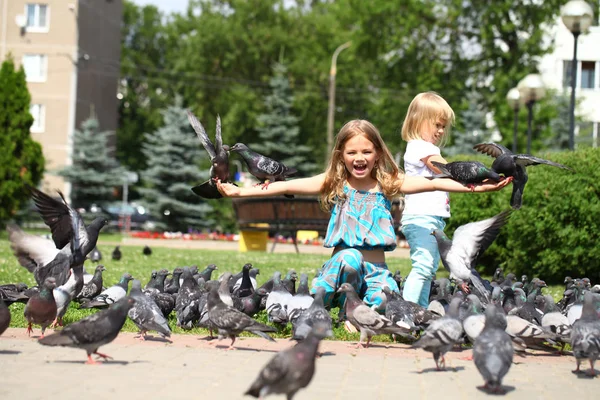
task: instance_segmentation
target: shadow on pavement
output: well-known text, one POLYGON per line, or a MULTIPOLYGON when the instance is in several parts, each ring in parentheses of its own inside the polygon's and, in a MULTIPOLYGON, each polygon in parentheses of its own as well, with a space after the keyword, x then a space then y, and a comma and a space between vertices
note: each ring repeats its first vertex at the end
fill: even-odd
POLYGON ((15 350, 0 350, 0 354, 13 355, 22 353, 20 352, 22 351, 15 350))
POLYGON ((515 387, 511 386, 501 386, 500 391, 496 392, 489 389, 483 386, 477 386, 477 389, 487 394, 492 395, 505 395, 510 392, 515 390, 515 387))
POLYGON ((413 373, 421 374, 425 373, 440 372, 456 372, 461 371, 466 369, 462 366, 459 366, 455 367, 445 367, 447 368, 443 370, 439 370, 436 368, 427 368, 423 369, 420 371, 413 371, 413 373))

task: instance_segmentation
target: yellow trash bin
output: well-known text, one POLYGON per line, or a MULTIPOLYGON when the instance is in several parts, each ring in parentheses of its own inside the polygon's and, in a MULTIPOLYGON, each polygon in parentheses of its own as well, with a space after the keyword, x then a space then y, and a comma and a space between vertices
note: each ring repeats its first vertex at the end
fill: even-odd
POLYGON ((296 238, 298 243, 303 243, 308 240, 309 241, 311 241, 318 238, 320 236, 319 235, 318 231, 302 230, 298 230, 297 233, 296 238))
MULTIPOLYGON (((267 251, 268 232, 264 231, 240 231, 239 250, 240 252, 255 251, 267 251)), ((257 224, 257 226, 268 227, 268 224, 257 224)))

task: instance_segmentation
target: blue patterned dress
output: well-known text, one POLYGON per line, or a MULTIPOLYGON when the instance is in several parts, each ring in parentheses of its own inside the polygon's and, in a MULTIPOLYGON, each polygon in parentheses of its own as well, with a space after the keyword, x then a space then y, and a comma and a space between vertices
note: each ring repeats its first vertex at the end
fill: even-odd
POLYGON ((324 243, 324 247, 331 248, 339 247, 343 249, 335 254, 322 267, 319 274, 312 282, 312 292, 315 293, 317 287, 323 287, 326 293, 324 303, 342 307, 346 296, 334 297, 335 291, 345 282, 350 283, 369 306, 375 305, 379 307, 385 304, 385 296, 381 290, 385 285, 395 291, 399 291, 398 287, 387 267, 386 263, 371 263, 364 260, 360 250, 382 249, 389 252, 396 248, 396 238, 391 211, 391 202, 380 192, 369 192, 352 189, 345 186, 344 190, 346 197, 344 201, 334 206, 330 219, 324 243))

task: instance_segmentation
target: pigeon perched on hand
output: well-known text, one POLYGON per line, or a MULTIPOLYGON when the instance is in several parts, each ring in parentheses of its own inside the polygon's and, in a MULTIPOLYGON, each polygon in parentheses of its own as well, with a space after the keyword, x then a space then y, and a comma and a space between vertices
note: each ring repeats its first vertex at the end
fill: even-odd
POLYGON ((505 331, 507 324, 505 317, 498 308, 492 305, 486 309, 485 318, 485 325, 482 332, 475 340, 473 348, 473 359, 476 366, 485 381, 484 389, 488 390, 494 393, 503 393, 502 384, 502 380, 510 368, 512 363, 514 350, 510 336, 505 331))
POLYGON ((504 211, 491 218, 466 224, 461 226, 455 230, 452 240, 447 237, 443 231, 439 230, 435 230, 431 233, 436 239, 440 252, 441 259, 444 266, 454 277, 466 281, 470 281, 485 300, 489 303, 489 291, 485 286, 480 276, 475 269, 477 259, 493 242, 501 229, 507 222, 510 215, 510 211, 504 211))
MULTIPOLYGON (((239 154, 245 162, 248 168, 249 172, 259 180, 263 189, 267 189, 270 182, 283 181, 288 177, 292 176, 298 172, 295 168, 287 167, 282 163, 253 151, 246 145, 242 143, 237 143, 229 149, 239 154)), ((293 197, 293 195, 286 195, 286 197, 293 197)))
POLYGON ((504 179, 498 173, 484 165, 483 163, 475 161, 462 161, 450 162, 446 164, 434 161, 430 162, 442 172, 433 176, 433 178, 450 178, 474 190, 476 184, 480 184, 487 180, 498 182, 504 179))
POLYGON ((543 164, 573 171, 570 167, 551 161, 540 158, 527 154, 515 154, 502 145, 494 143, 482 143, 474 146, 473 148, 481 153, 494 157, 495 159, 491 167, 492 170, 507 177, 513 177, 513 189, 510 202, 512 208, 517 209, 521 208, 524 188, 527 182, 528 178, 526 167, 543 164))
POLYGON ((221 127, 221 123, 220 116, 217 116, 216 132, 214 146, 209 138, 204 128, 197 118, 189 109, 187 112, 189 122, 196 133, 199 139, 209 156, 211 164, 210 171, 210 176, 209 180, 199 185, 193 187, 192 191, 197 195, 204 198, 213 199, 221 198, 222 196, 218 190, 216 184, 217 180, 224 182, 229 182, 229 159, 228 155, 229 147, 222 144, 221 127))
POLYGON ((45 280, 39 293, 31 297, 25 306, 24 313, 25 318, 28 322, 28 326, 26 331, 30 337, 32 331, 32 324, 39 324, 41 327, 41 336, 43 339, 46 328, 55 320, 57 313, 57 305, 53 294, 53 290, 56 286, 56 280, 52 277, 45 278, 45 280))
POLYGON ((67 326, 63 329, 37 341, 42 345, 71 347, 80 348, 86 350, 88 358, 86 364, 94 364, 99 363, 91 358, 91 354, 95 354, 102 358, 107 359, 112 357, 98 352, 98 348, 113 341, 117 336, 125 322, 128 312, 134 304, 135 300, 127 296, 110 305, 111 307, 84 318, 67 326))
POLYGON ((597 376, 594 367, 594 363, 600 356, 600 317, 597 312, 594 303, 594 293, 588 291, 584 295, 584 300, 581 318, 574 322, 571 333, 571 345, 576 361, 577 368, 572 372, 580 373, 580 365, 583 359, 589 359, 591 369, 588 374, 592 376, 597 376))
POLYGON ((314 374, 315 368, 315 361, 318 351, 320 341, 324 338, 333 335, 330 325, 318 323, 310 330, 305 339, 289 349, 281 351, 271 359, 267 365, 262 369, 259 375, 245 394, 258 398, 263 398, 270 394, 285 394, 288 400, 292 400, 297 391, 308 386, 314 374))

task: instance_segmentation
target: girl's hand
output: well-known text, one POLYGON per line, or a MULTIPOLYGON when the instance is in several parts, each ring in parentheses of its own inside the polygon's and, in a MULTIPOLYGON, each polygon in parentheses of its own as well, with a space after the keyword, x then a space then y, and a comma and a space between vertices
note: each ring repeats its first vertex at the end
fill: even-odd
POLYGON ((473 191, 476 192, 484 192, 499 191, 513 181, 513 177, 509 177, 497 182, 491 181, 474 186, 473 191))
POLYGON ((230 183, 223 183, 219 180, 216 181, 217 188, 221 194, 225 197, 236 197, 240 195, 241 191, 239 187, 234 185, 230 183))

